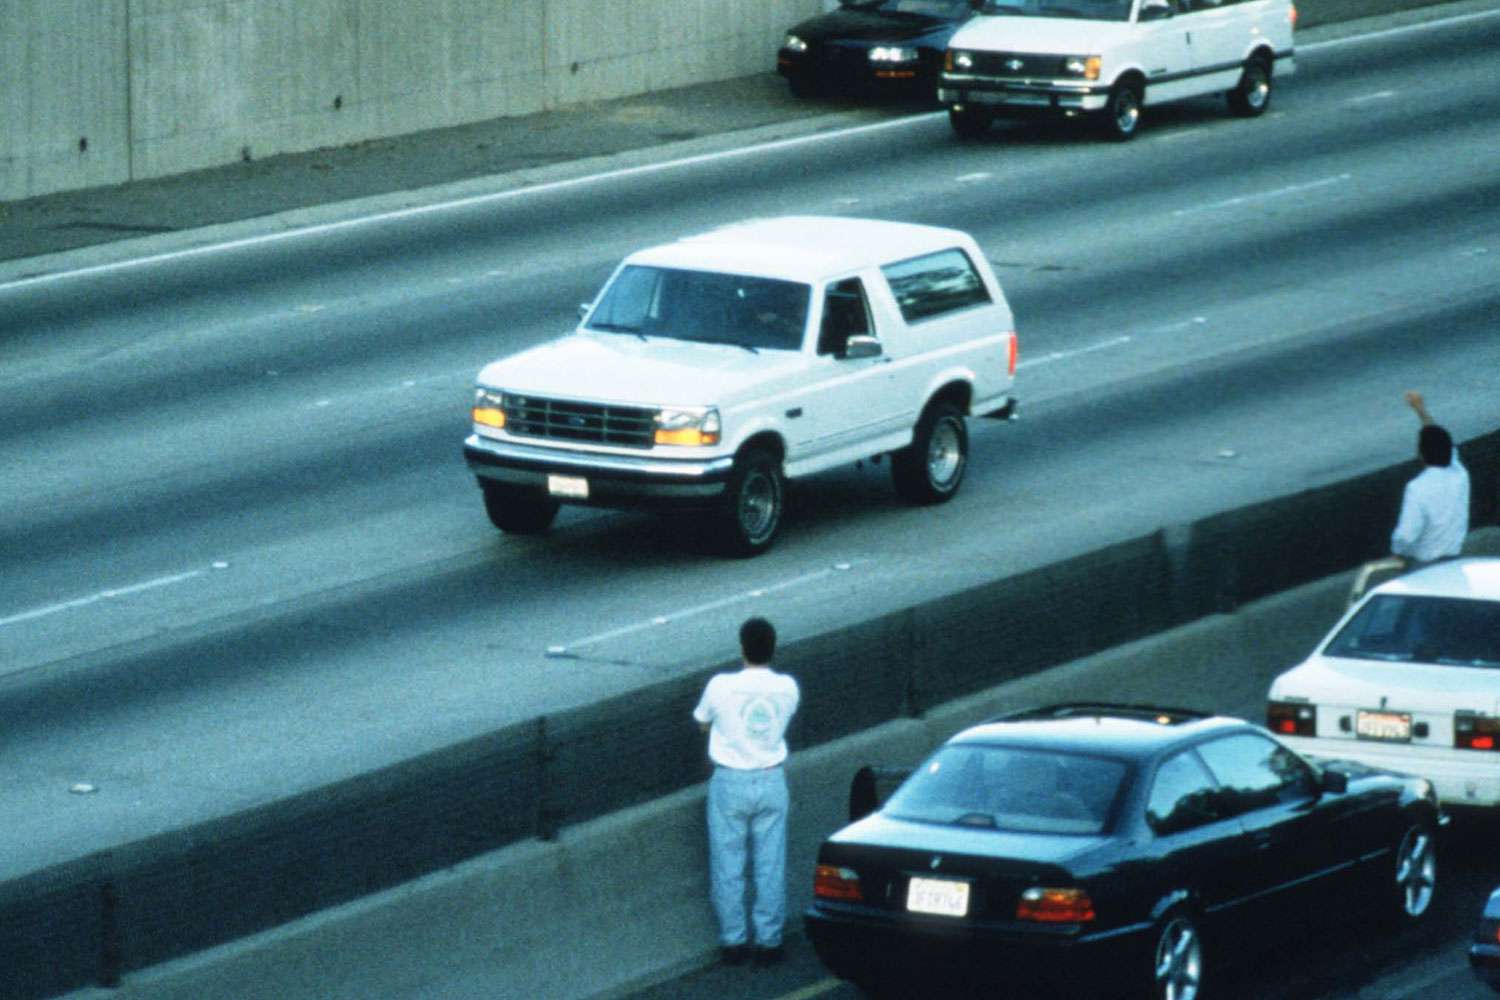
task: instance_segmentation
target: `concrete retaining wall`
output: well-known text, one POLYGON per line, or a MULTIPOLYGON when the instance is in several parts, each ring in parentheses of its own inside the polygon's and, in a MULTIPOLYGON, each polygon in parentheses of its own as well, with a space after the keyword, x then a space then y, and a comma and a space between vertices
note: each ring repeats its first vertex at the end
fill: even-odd
POLYGON ((785 28, 822 8, 821 0, 431 0, 396 4, 385 0, 0 0, 0 201, 185 172, 245 159, 301 151, 769 71, 785 28))

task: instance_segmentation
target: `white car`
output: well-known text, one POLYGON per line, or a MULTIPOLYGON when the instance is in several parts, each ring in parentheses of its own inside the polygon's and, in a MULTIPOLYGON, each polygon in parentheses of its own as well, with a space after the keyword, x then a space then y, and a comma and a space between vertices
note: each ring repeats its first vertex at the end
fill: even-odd
POLYGON ((1464 558, 1436 564, 1382 584, 1351 608, 1308 660, 1274 679, 1269 692, 1268 725, 1291 746, 1305 753, 1356 760, 1429 778, 1445 806, 1500 806, 1500 558, 1464 558))
POLYGON ((494 526, 511 533, 535 533, 549 528, 560 504, 694 510, 694 522, 708 522, 731 554, 754 555, 770 546, 782 522, 784 483, 847 463, 889 455, 895 489, 911 503, 940 503, 954 496, 962 480, 968 457, 967 416, 1010 416, 1018 349, 1013 318, 999 283, 974 238, 957 230, 888 221, 837 217, 785 217, 748 221, 636 252, 623 261, 572 334, 485 365, 479 377, 465 453, 494 526))
POLYGON ((1136 133, 1142 107, 1204 95, 1224 94, 1233 113, 1247 118, 1262 114, 1269 105, 1274 80, 1295 72, 1293 32, 1297 14, 1291 0, 988 0, 949 42, 938 90, 939 101, 948 106, 953 131, 966 138, 983 133, 995 117, 1091 117, 1114 139, 1127 140, 1136 133))

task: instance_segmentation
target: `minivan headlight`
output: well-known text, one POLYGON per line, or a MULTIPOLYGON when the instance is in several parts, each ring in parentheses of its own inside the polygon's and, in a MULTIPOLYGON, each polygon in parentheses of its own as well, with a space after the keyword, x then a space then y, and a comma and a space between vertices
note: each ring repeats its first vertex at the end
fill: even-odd
POLYGON ((695 447, 717 445, 721 439, 721 422, 718 410, 713 407, 679 407, 661 409, 656 413, 654 439, 655 444, 695 447))
POLYGON ((1062 69, 1066 75, 1078 77, 1088 80, 1099 80, 1102 58, 1096 54, 1089 56, 1073 56, 1065 57, 1062 61, 1062 69))
POLYGON ((956 70, 966 72, 972 70, 975 65, 975 59, 973 53, 965 50, 958 50, 948 49, 945 54, 945 69, 952 71, 956 70))

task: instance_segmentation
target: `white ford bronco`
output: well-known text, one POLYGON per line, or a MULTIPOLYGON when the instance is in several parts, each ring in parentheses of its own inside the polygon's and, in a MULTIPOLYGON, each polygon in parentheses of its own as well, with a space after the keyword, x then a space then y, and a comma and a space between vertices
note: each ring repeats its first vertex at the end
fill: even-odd
POLYGON ((770 547, 783 521, 785 481, 889 453, 895 488, 915 504, 947 501, 959 489, 968 459, 967 415, 1010 417, 1018 347, 1013 318, 1000 285, 975 241, 963 232, 920 225, 838 217, 786 217, 743 222, 634 253, 621 263, 571 334, 494 362, 480 371, 465 452, 494 526, 513 534, 544 531, 564 503, 630 508, 694 508, 708 512, 721 545, 732 555, 755 555, 770 547))
POLYGON ((1293 33, 1297 13, 1291 0, 984 0, 977 15, 951 38, 939 84, 939 100, 948 106, 951 126, 962 138, 983 134, 995 117, 1087 117, 1097 122, 1111 139, 1127 140, 1136 133, 1142 107, 1203 95, 1224 94, 1231 112, 1248 118, 1262 114, 1270 104, 1273 80, 1295 72, 1293 33))

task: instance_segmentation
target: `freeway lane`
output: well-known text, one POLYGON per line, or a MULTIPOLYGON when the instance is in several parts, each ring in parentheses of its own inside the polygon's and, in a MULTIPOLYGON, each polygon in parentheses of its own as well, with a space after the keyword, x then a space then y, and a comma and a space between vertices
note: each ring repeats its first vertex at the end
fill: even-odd
POLYGON ((1130 146, 1103 146, 1062 128, 999 127, 983 142, 957 143, 939 116, 890 121, 850 133, 238 247, 0 287, 6 324, 0 408, 0 561, 0 702, 9 764, 0 793, 14 834, 0 850, 0 877, 378 766, 519 719, 730 657, 734 624, 751 609, 766 611, 793 637, 1265 496, 1295 490, 1406 457, 1413 430, 1398 393, 1418 385, 1461 438, 1494 427, 1500 217, 1492 65, 1500 18, 1486 18, 1307 50, 1265 120, 1233 121, 1212 101, 1160 113, 1130 146), (749 564, 707 558, 671 519, 568 511, 546 539, 505 539, 489 528, 459 454, 471 376, 488 357, 562 331, 620 255, 634 246, 741 217, 791 211, 845 212, 966 227, 1000 266, 1022 328, 1021 422, 974 427, 972 481, 942 510, 907 510, 892 499, 883 466, 835 472, 796 492, 797 516, 779 549, 749 564), (73 782, 97 785, 94 796, 69 796, 73 782))

